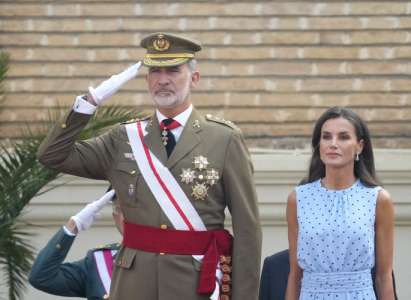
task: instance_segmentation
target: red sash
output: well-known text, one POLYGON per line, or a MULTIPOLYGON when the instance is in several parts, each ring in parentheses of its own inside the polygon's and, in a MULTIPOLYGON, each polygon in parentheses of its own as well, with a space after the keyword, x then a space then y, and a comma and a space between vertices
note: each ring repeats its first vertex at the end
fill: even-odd
POLYGON ((196 291, 200 294, 208 294, 212 293, 215 287, 215 273, 220 255, 231 256, 232 250, 232 242, 233 238, 227 230, 194 231, 190 231, 170 229, 163 229, 131 223, 124 221, 123 246, 148 252, 173 254, 182 255, 204 255, 200 273, 199 285, 196 291))

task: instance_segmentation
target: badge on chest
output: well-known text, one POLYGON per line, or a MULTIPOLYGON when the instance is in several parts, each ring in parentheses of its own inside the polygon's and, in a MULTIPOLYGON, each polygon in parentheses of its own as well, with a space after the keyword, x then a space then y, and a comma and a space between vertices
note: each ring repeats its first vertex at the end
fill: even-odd
POLYGON ((209 168, 209 163, 207 157, 201 155, 194 157, 193 168, 182 169, 182 173, 180 174, 181 182, 191 185, 192 191, 191 195, 197 200, 204 200, 206 199, 209 187, 215 184, 219 179, 219 175, 218 171, 213 168, 209 168))

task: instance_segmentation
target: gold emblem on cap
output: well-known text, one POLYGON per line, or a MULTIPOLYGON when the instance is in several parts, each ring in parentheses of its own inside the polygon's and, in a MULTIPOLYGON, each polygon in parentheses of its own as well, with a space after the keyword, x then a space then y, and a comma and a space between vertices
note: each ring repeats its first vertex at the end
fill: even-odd
POLYGON ((165 38, 163 34, 160 34, 156 37, 158 38, 153 41, 153 48, 158 51, 165 51, 169 49, 170 47, 170 42, 166 39, 165 38))

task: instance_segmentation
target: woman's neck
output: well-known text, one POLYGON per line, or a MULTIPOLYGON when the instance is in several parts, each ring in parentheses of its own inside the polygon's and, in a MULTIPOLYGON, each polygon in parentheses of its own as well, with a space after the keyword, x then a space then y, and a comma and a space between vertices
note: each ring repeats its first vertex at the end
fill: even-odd
POLYGON ((326 168, 326 174, 324 178, 322 180, 322 185, 327 188, 330 189, 344 189, 348 188, 353 185, 356 180, 354 173, 352 168, 348 169, 344 168, 339 169, 333 168, 326 168))

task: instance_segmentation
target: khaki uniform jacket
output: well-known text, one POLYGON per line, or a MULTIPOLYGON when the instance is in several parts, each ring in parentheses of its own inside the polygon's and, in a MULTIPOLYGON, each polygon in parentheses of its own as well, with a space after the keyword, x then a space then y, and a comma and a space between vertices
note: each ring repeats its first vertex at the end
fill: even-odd
MULTIPOLYGON (((249 154, 240 131, 229 123, 200 115, 194 109, 174 150, 168 159, 161 138, 161 133, 155 113, 144 141, 152 152, 173 174, 191 201, 209 230, 224 228, 225 210, 227 206, 232 216, 234 242, 233 249, 232 300, 252 300, 257 299, 259 283, 259 274, 261 254, 261 233, 255 188, 253 182, 253 169, 249 154), (217 170, 220 178, 214 185, 210 186, 206 200, 196 200, 192 195, 192 184, 181 183, 180 176, 182 169, 193 168, 194 158, 201 155, 207 157, 210 168, 217 170)), ((129 144, 124 124, 119 125, 99 137, 85 141, 74 141, 92 116, 70 111, 66 117, 54 127, 39 148, 38 157, 41 163, 50 168, 69 174, 96 179, 109 180, 116 191, 125 219, 130 222, 161 228, 173 227, 157 203, 131 155, 132 151, 129 144)), ((150 253, 122 247, 117 257, 111 286, 110 299, 121 300, 162 300, 209 299, 204 295, 198 295, 196 291, 199 277, 200 266, 191 256, 150 253)))

